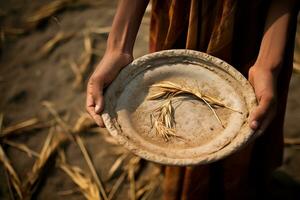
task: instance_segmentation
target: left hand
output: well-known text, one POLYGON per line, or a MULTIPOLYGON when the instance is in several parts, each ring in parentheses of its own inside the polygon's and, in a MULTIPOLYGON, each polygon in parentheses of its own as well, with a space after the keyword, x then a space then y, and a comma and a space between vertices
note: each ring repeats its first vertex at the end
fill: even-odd
POLYGON ((258 101, 258 106, 250 113, 249 122, 250 127, 254 130, 260 135, 264 129, 268 126, 274 117, 276 113, 276 103, 277 99, 276 92, 276 87, 277 77, 274 72, 267 68, 267 67, 256 64, 250 68, 248 77, 249 81, 253 87, 258 101))

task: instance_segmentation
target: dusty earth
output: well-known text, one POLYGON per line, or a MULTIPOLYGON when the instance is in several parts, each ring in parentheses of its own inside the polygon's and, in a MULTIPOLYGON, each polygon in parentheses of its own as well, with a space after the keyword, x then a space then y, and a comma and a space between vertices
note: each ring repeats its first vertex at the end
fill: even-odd
MULTIPOLYGON (((9 28, 5 35, 4 27, 22 27, 23 19, 33 14, 40 7, 47 4, 50 0, 37 1, 21 0, 12 0, 8 1, 0 1, 1 49, 0 72, 0 111, 4 117, 3 124, 4 128, 32 118, 37 118, 42 122, 48 122, 53 118, 42 104, 43 100, 53 103, 54 107, 67 123, 73 126, 76 120, 84 113, 85 87, 88 76, 99 61, 105 49, 107 34, 107 29, 111 24, 113 15, 117 4, 116 0, 102 0, 95 3, 86 3, 89 1, 78 1, 84 3, 65 7, 23 34, 16 34, 19 30, 9 28), (75 74, 69 63, 81 63, 81 56, 84 52, 84 31, 92 27, 101 28, 101 33, 91 33, 90 37, 93 41, 93 53, 91 61, 82 73, 84 79, 75 85, 75 74), (60 31, 74 35, 60 42, 48 52, 43 54, 42 49, 44 44, 55 36, 60 31)), ((96 131, 88 131, 81 133, 83 139, 91 156, 96 169, 104 183, 106 191, 110 191, 121 172, 108 180, 108 171, 117 158, 127 150, 114 144, 105 129, 96 129, 96 131)), ((300 185, 300 145, 285 145, 284 165, 274 172, 272 184, 273 188, 269 199, 299 199, 300 185)), ((49 165, 46 175, 34 196, 37 199, 85 199, 77 190, 74 184, 52 161, 49 165)), ((291 81, 285 125, 285 138, 300 138, 300 74, 295 72, 291 81)), ((24 143, 34 150, 40 152, 50 127, 38 127, 21 133, 7 139, 15 142, 24 143)), ((25 180, 28 173, 32 168, 35 158, 30 158, 24 153, 8 145, 3 144, 6 153, 20 177, 21 180, 25 180)), ((136 175, 136 190, 154 181, 161 183, 161 175, 159 167, 143 160, 140 164, 141 169, 136 175)), ((134 56, 138 57, 147 53, 147 48, 149 21, 149 11, 145 16, 136 42, 134 56)), ((85 171, 89 171, 80 151, 73 141, 65 147, 68 163, 78 166, 85 171)), ((0 199, 9 199, 9 195, 5 173, 1 165, 0 170, 0 199)), ((130 181, 126 178, 116 194, 114 199, 129 199, 130 181)), ((148 199, 160 199, 162 190, 161 184, 158 184, 148 199)))

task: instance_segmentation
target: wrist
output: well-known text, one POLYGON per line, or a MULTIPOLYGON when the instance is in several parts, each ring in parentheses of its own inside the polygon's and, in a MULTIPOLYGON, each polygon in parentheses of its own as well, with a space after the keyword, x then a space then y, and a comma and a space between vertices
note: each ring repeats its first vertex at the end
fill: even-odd
POLYGON ((270 73, 277 77, 277 76, 280 71, 282 63, 279 59, 265 58, 261 59, 257 59, 253 67, 258 69, 259 71, 263 71, 267 73, 270 73))
POLYGON ((112 59, 121 59, 130 60, 130 63, 133 59, 133 54, 130 52, 124 51, 120 49, 116 48, 106 48, 105 52, 104 53, 103 58, 109 57, 110 59, 114 58, 112 59))
POLYGON ((101 61, 98 66, 99 67, 106 67, 113 68, 118 71, 122 69, 122 68, 126 66, 133 61, 133 55, 129 53, 121 51, 117 49, 106 49, 101 61))
POLYGON ((279 72, 279 69, 277 68, 273 68, 264 63, 255 63, 249 70, 248 75, 250 82, 256 77, 262 77, 262 75, 266 78, 271 79, 274 84, 276 84, 279 72))

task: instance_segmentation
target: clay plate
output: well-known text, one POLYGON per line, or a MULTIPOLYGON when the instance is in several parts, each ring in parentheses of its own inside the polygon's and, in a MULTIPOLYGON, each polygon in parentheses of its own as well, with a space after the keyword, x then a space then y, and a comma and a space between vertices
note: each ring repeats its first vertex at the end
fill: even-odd
POLYGON ((250 129, 247 121, 250 111, 257 105, 255 95, 251 86, 247 80, 236 70, 230 65, 219 59, 204 53, 190 50, 167 50, 146 55, 137 59, 123 69, 113 83, 110 85, 105 94, 105 108, 102 116, 107 129, 114 138, 121 144, 137 155, 143 158, 160 164, 184 166, 209 163, 225 157, 246 145, 253 137, 253 131, 250 129), (224 103, 243 113, 234 112, 225 108, 216 108, 216 112, 225 125, 225 129, 220 125, 209 108, 203 103, 191 98, 184 99, 175 109, 176 133, 182 139, 173 137, 167 142, 161 137, 155 134, 151 127, 150 112, 158 106, 159 101, 150 101, 146 99, 149 93, 149 86, 162 81, 171 81, 180 84, 188 85, 190 87, 198 87, 203 92, 215 97, 224 103))

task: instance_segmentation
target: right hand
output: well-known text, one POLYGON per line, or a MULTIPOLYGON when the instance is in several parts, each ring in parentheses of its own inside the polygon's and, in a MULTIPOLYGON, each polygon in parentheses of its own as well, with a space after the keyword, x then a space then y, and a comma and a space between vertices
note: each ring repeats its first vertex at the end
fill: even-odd
POLYGON ((86 109, 91 116, 100 127, 104 127, 104 124, 100 114, 103 110, 104 106, 104 101, 103 92, 104 88, 108 86, 116 77, 121 69, 127 65, 133 60, 133 56, 131 54, 120 52, 106 52, 98 65, 91 76, 88 82, 87 86, 86 109))

